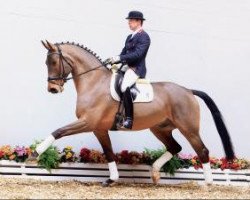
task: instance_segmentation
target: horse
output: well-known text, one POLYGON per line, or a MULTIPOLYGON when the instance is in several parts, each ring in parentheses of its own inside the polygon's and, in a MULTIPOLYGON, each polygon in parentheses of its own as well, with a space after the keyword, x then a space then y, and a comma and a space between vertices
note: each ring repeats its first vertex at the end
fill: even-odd
MULTIPOLYGON (((119 175, 111 142, 109 135, 119 103, 112 98, 110 91, 111 71, 106 68, 102 60, 92 51, 85 46, 73 43, 52 43, 46 40, 41 42, 47 50, 46 64, 48 69, 48 92, 55 94, 63 91, 65 82, 72 79, 74 83, 77 93, 76 114, 77 119, 76 121, 54 131, 36 150, 32 156, 37 159, 55 140, 63 137, 86 132, 93 132, 100 143, 107 159, 110 173, 110 177, 103 184, 103 186, 110 186, 118 180, 119 175)), ((218 132, 222 142, 227 159, 230 160, 235 157, 233 146, 227 129, 220 111, 211 97, 203 91, 196 90, 192 90, 171 82, 152 82, 154 97, 152 102, 146 103, 134 103, 134 123, 132 131, 148 129, 166 146, 167 150, 164 154, 153 163, 151 173, 154 184, 159 182, 160 176, 160 170, 163 165, 182 150, 181 145, 177 143, 172 134, 173 130, 178 129, 188 141, 197 154, 203 166, 204 176, 206 184, 210 185, 213 181, 209 159, 209 151, 203 142, 199 134, 200 118, 200 111, 198 102, 195 96, 201 97, 210 110, 218 132)))

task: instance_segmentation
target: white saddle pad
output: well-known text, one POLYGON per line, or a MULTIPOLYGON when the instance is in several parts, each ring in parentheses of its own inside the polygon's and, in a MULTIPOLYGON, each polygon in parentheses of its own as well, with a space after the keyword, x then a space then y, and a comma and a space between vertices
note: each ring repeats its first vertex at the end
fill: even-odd
MULTIPOLYGON (((136 81, 136 86, 139 91, 137 94, 136 98, 134 101, 134 103, 145 102, 150 102, 152 101, 154 96, 152 84, 147 80, 145 79, 138 79, 137 83, 136 81)), ((112 98, 117 101, 120 101, 120 98, 115 89, 115 81, 117 73, 115 72, 113 72, 110 84, 110 90, 112 98)))

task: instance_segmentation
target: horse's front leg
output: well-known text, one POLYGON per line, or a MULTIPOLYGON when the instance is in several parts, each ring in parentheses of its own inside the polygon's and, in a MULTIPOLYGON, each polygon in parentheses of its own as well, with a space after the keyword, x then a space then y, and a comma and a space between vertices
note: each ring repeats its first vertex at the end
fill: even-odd
POLYGON ((54 141, 62 137, 71 135, 83 132, 88 132, 93 131, 93 130, 90 125, 91 124, 88 124, 87 120, 83 119, 80 119, 68 125, 58 129, 55 131, 50 135, 41 143, 37 146, 35 150, 32 154, 28 159, 27 161, 32 161, 37 160, 38 157, 48 149, 48 147, 54 143, 54 141))
POLYGON ((101 145, 103 149, 105 155, 107 159, 108 163, 109 170, 110 174, 110 178, 103 182, 102 185, 105 187, 113 185, 113 183, 119 179, 119 174, 117 168, 117 166, 115 160, 115 156, 113 152, 111 141, 109 136, 108 131, 94 131, 94 133, 101 145))

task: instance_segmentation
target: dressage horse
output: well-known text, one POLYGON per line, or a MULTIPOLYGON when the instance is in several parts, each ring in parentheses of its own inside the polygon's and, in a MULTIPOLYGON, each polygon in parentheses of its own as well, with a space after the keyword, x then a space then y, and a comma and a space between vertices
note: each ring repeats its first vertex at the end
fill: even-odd
MULTIPOLYGON (((78 44, 70 43, 60 43, 53 44, 47 41, 41 42, 48 51, 46 62, 48 69, 48 91, 52 93, 58 93, 63 91, 63 86, 67 80, 72 79, 74 83, 77 93, 77 98, 76 111, 77 121, 58 129, 51 134, 56 139, 67 136, 85 132, 93 132, 102 146, 105 155, 109 163, 115 163, 115 158, 112 147, 110 138, 108 133, 112 126, 119 103, 112 98, 110 91, 111 71, 107 69, 99 57, 89 49, 78 44)), ((180 152, 182 148, 173 137, 172 131, 177 128, 189 142, 197 154, 203 165, 205 180, 208 184, 212 184, 212 176, 209 161, 209 152, 201 139, 199 134, 200 116, 199 104, 194 95, 203 99, 210 110, 212 115, 222 142, 227 159, 233 159, 235 155, 229 134, 225 125, 221 114, 218 108, 212 99, 204 92, 195 90, 191 90, 170 82, 153 82, 154 100, 149 103, 134 103, 134 123, 132 131, 148 129, 167 147, 167 152, 160 157, 153 165, 152 170, 152 178, 156 184, 160 178, 160 170, 163 165, 175 155, 180 152)), ((110 167, 110 178, 104 184, 109 185, 118 179, 119 175, 115 164, 110 167)))

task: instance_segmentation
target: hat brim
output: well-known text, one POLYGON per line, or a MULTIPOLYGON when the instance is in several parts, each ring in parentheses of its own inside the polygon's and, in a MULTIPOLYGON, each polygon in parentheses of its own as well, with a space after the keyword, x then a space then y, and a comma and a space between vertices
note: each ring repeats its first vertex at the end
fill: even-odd
POLYGON ((143 20, 143 21, 147 19, 141 18, 137 17, 139 18, 135 17, 128 17, 125 19, 136 19, 143 20))

